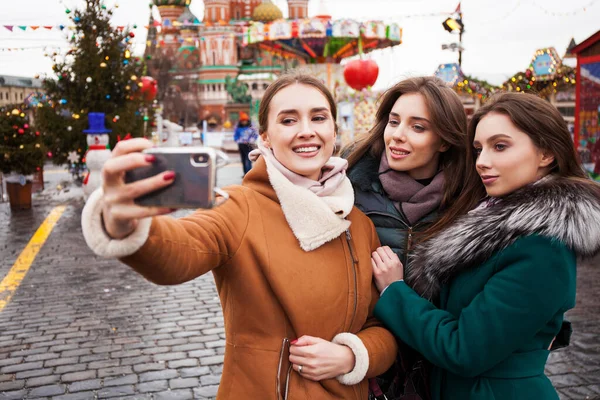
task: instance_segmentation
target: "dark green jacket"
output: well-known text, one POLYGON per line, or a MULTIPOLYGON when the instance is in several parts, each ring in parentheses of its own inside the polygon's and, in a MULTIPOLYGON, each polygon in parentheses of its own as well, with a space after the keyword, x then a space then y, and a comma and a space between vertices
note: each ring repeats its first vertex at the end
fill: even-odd
POLYGON ((583 184, 561 179, 547 179, 507 196, 494 206, 469 213, 441 234, 417 247, 405 282, 396 282, 389 286, 376 305, 375 314, 396 336, 422 354, 434 365, 431 382, 432 393, 435 400, 501 400, 559 399, 544 371, 549 346, 563 326, 563 314, 575 305, 576 273, 576 257, 592 257, 600 251, 600 197, 583 184), (437 308, 429 299, 436 300, 437 308))
POLYGON ((379 161, 369 156, 366 156, 348 172, 348 176, 353 185, 355 193, 355 205, 373 221, 382 246, 389 246, 398 256, 404 265, 407 265, 407 259, 416 233, 422 232, 434 222, 438 216, 438 212, 433 212, 424 217, 418 222, 411 226, 404 214, 396 208, 385 192, 378 177, 379 161))

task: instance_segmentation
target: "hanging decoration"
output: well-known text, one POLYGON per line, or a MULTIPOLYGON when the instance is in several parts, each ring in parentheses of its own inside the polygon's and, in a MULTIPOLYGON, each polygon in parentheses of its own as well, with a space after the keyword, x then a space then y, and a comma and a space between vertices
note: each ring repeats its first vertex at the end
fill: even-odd
POLYGON ((141 93, 145 101, 151 101, 155 99, 158 91, 158 82, 153 78, 149 76, 145 76, 141 78, 141 93))
POLYGON ((360 91, 366 88, 373 86, 378 78, 379 68, 377 64, 374 60, 366 59, 358 59, 348 62, 344 69, 344 77, 347 84, 355 90, 360 91))

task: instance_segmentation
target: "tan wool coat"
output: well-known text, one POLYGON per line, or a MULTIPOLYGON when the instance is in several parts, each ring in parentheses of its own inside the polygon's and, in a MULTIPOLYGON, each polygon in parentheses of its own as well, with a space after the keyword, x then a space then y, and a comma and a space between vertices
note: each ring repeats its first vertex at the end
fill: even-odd
MULTIPOLYGON (((370 219, 354 207, 343 223, 340 234, 340 219, 314 194, 289 182, 280 173, 269 168, 261 157, 241 185, 227 188, 231 199, 211 210, 200 210, 185 218, 157 217, 140 222, 136 231, 124 240, 112 240, 102 229, 100 211, 102 206, 101 191, 92 195, 83 212, 83 231, 89 246, 100 255, 117 257, 154 283, 168 285, 182 283, 213 271, 224 314, 226 337, 225 361, 217 399, 222 400, 252 399, 263 400, 285 398, 286 387, 289 400, 368 399, 368 379, 385 372, 394 361, 397 349, 395 339, 371 314, 379 295, 372 281, 371 253, 380 245, 370 219), (305 335, 314 336, 350 347, 357 361, 353 370, 334 379, 314 382, 289 369, 289 346, 284 342, 305 335)), ((352 196, 352 186, 348 184, 337 196, 352 196)))

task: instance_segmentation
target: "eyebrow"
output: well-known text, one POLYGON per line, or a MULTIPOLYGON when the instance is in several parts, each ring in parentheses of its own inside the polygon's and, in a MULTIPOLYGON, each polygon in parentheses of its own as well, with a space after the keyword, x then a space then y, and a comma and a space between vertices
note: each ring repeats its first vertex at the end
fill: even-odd
MULTIPOLYGON (((329 108, 325 107, 315 107, 317 108, 313 108, 309 111, 312 113, 320 112, 324 112, 324 111, 328 112, 330 111, 329 108)), ((278 115, 285 114, 298 114, 298 110, 294 109, 284 109, 286 110, 281 110, 278 114, 278 115)))
MULTIPOLYGON (((512 139, 512 137, 508 135, 504 134, 496 134, 487 139, 487 142, 491 142, 497 139, 501 138, 505 138, 512 139)), ((474 139, 473 144, 479 144, 479 141, 475 140, 474 139)))
MULTIPOLYGON (((427 119, 423 117, 414 116, 410 116, 409 119, 411 119, 419 121, 424 121, 429 123, 431 122, 427 119)), ((394 112, 390 112, 390 116, 397 117, 395 118, 400 118, 400 115, 394 112)))

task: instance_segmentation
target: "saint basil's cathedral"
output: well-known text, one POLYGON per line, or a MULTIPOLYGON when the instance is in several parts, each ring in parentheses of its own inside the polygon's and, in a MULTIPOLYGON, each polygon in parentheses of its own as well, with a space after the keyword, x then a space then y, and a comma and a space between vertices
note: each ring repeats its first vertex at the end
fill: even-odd
MULTIPOLYGON (((301 59, 265 51, 257 47, 243 46, 241 38, 244 27, 252 21, 267 23, 283 18, 282 11, 269 0, 204 0, 204 17, 201 22, 192 12, 189 7, 191 0, 153 0, 152 4, 158 8, 162 21, 155 21, 151 15, 145 56, 148 60, 148 74, 155 78, 164 94, 162 101, 165 105, 163 117, 177 123, 188 125, 204 120, 213 128, 236 122, 241 111, 250 111, 250 97, 254 100, 260 99, 268 85, 280 73, 286 69, 296 67, 305 62, 301 59), (246 83, 248 90, 242 101, 233 97, 227 86, 229 79, 237 80, 237 88, 246 83)), ((308 0, 288 0, 289 20, 307 18, 308 0)))

